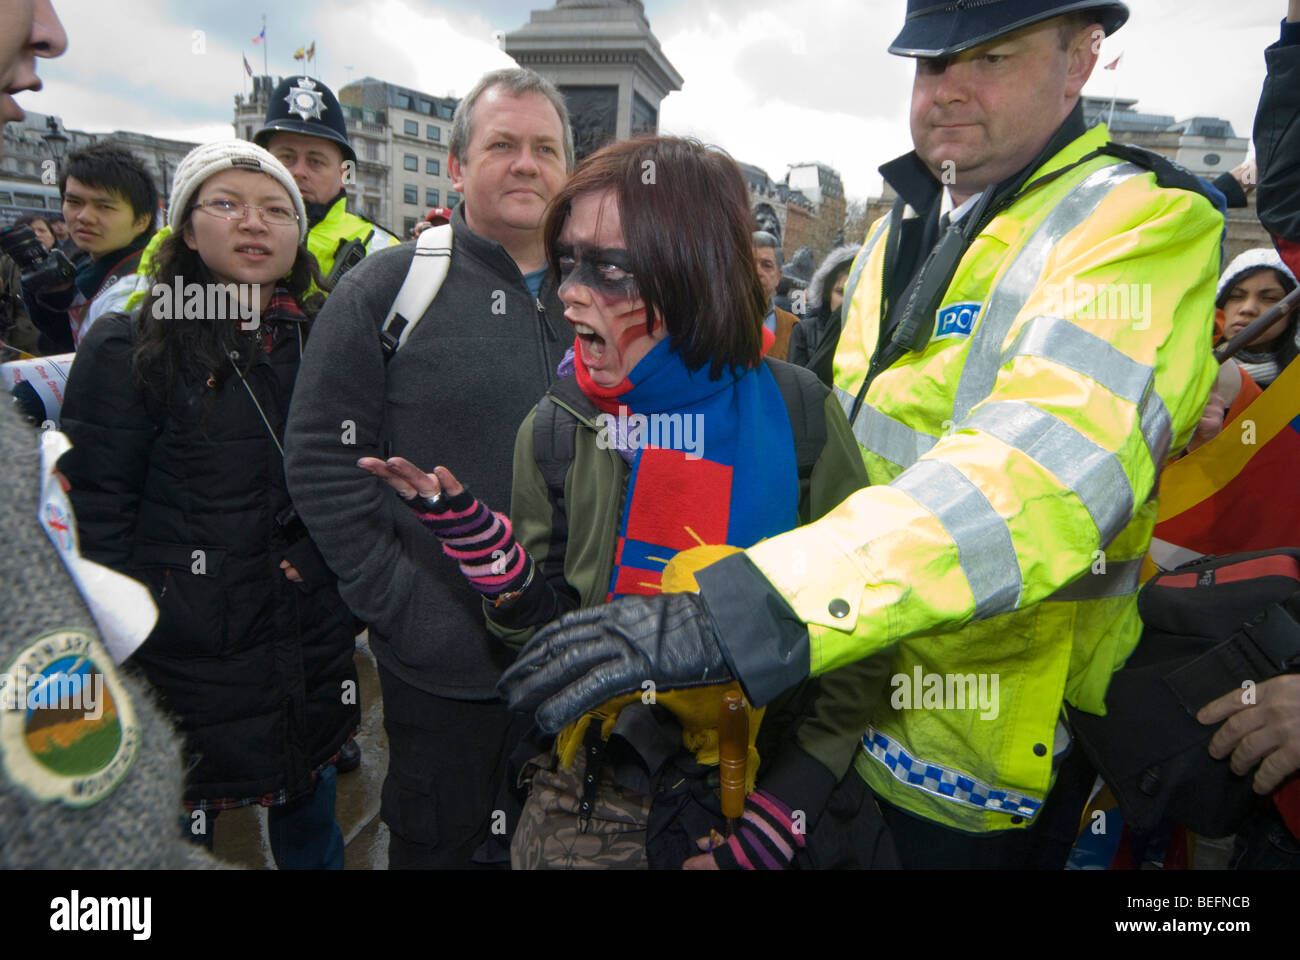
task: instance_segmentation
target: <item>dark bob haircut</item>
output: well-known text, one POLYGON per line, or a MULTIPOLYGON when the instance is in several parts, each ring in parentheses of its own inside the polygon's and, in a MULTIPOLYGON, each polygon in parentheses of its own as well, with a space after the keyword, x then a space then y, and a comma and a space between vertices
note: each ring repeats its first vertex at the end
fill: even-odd
POLYGON ((756 365, 761 358, 762 324, 768 307, 756 270, 751 247, 752 222, 745 183, 736 163, 726 154, 692 139, 660 137, 631 140, 610 145, 587 157, 549 206, 543 228, 550 269, 558 277, 556 246, 575 199, 585 194, 612 192, 617 202, 630 266, 647 312, 647 330, 654 315, 664 321, 672 348, 692 371, 710 363, 710 378, 717 379, 725 367, 744 369, 756 365))
POLYGON ((90 187, 117 194, 130 204, 135 218, 147 213, 150 219, 145 233, 151 237, 159 207, 159 194, 152 178, 139 159, 129 150, 110 142, 93 145, 70 153, 58 183, 60 194, 64 194, 68 177, 72 177, 90 187))

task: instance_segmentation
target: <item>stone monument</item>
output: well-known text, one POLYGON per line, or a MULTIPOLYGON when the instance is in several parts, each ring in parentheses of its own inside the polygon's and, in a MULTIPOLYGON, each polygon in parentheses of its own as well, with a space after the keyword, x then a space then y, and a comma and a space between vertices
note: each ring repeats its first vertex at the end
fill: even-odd
POLYGON ((529 23, 505 36, 505 50, 521 66, 530 68, 554 82, 564 95, 570 112, 578 161, 611 140, 657 133, 659 106, 666 94, 682 88, 682 78, 663 54, 645 16, 641 0, 559 0, 552 9, 531 11, 529 23))

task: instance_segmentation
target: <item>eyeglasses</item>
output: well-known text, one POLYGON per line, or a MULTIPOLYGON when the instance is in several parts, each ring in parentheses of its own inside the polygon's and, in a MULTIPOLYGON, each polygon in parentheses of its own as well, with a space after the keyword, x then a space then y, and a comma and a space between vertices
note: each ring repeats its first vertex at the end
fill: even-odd
POLYGON ((227 221, 240 221, 246 219, 251 210, 256 210, 262 221, 269 225, 286 226, 298 224, 300 218, 293 208, 281 206, 259 206, 222 199, 216 199, 194 204, 193 209, 203 210, 211 215, 227 221))

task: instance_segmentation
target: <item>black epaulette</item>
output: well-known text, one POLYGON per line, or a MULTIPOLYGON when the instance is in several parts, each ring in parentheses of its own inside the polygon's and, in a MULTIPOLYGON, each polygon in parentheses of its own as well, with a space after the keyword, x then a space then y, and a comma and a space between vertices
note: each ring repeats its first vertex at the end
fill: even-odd
POLYGON ((1162 187, 1186 190, 1200 194, 1217 208, 1222 204, 1222 195, 1214 196, 1218 191, 1205 181, 1184 167, 1160 154, 1137 145, 1111 141, 1099 148, 1097 152, 1133 163, 1155 174, 1157 185, 1162 187))

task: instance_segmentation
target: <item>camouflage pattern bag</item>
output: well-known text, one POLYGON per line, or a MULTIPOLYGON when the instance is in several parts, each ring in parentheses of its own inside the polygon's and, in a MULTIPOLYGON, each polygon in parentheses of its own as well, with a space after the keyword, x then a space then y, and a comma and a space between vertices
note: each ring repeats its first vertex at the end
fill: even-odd
POLYGON ((511 868, 517 870, 546 869, 646 869, 646 830, 652 799, 650 795, 629 790, 617 784, 603 763, 604 746, 597 740, 584 743, 569 770, 562 769, 555 747, 526 763, 519 781, 531 785, 511 843, 511 868))

